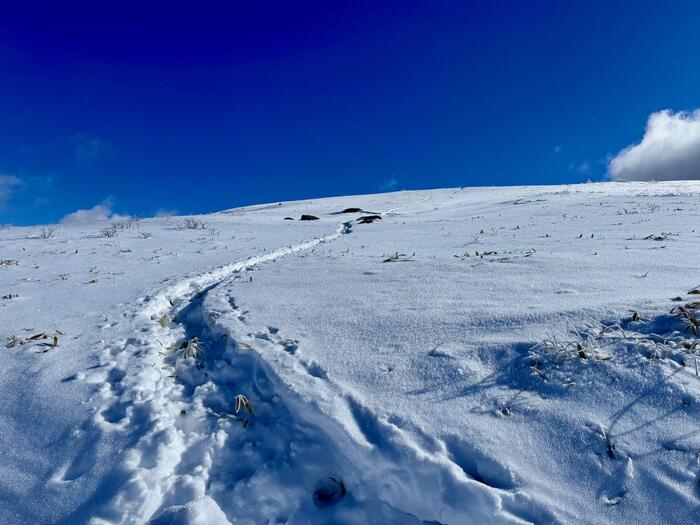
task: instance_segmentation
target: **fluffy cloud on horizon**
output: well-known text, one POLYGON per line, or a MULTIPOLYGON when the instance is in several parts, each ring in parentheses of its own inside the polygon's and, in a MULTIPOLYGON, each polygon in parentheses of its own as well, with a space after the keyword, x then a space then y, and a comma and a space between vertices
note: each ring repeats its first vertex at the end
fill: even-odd
POLYGON ((674 113, 670 109, 653 113, 649 116, 644 135, 640 143, 629 146, 621 151, 611 159, 608 165, 608 174, 614 180, 622 181, 635 180, 639 181, 656 180, 700 180, 700 109, 692 112, 684 111, 674 113))
POLYGON ((112 200, 108 198, 100 204, 98 204, 91 208, 77 210, 64 216, 59 222, 61 224, 67 224, 71 225, 80 224, 85 224, 99 221, 116 220, 124 220, 129 218, 129 215, 123 215, 115 214, 112 209, 112 200))

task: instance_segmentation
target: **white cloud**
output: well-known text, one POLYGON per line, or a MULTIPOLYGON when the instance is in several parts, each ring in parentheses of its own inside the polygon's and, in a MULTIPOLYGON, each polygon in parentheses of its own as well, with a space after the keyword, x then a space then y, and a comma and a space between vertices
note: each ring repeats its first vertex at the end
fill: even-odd
POLYGON ((608 166, 609 176, 615 180, 700 180, 700 110, 673 113, 670 109, 652 113, 649 117, 644 135, 640 143, 627 147, 613 157, 608 166))
POLYGON ((163 208, 159 208, 156 213, 154 217, 160 218, 165 217, 169 217, 177 215, 177 210, 172 210, 163 208))
POLYGON ((19 187, 23 185, 23 183, 21 179, 13 175, 0 174, 0 204, 5 203, 9 198, 12 192, 19 187))
POLYGON ((397 188, 398 184, 398 180, 395 176, 391 176, 380 183, 378 187, 379 191, 388 192, 393 191, 397 188))
POLYGON ((68 214, 60 220, 60 224, 67 224, 71 225, 80 224, 85 224, 100 221, 115 220, 124 220, 129 218, 129 216, 116 214, 113 212, 111 199, 108 199, 103 202, 91 208, 78 210, 68 214))
POLYGON ((591 162, 587 159, 582 162, 577 164, 573 162, 568 165, 568 171, 575 171, 578 173, 583 175, 591 173, 592 169, 591 162))

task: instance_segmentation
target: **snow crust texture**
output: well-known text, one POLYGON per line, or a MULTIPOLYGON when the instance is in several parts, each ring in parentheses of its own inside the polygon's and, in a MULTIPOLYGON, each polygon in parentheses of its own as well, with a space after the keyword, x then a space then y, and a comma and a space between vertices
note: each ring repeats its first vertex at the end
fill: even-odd
POLYGON ((589 184, 557 187, 467 188, 324 199, 241 208, 200 217, 176 217, 39 228, 6 227, 0 233, 0 335, 5 339, 5 365, 0 372, 0 522, 73 524, 442 523, 697 523, 700 519, 700 378, 698 370, 700 303, 700 184, 691 182, 589 184))

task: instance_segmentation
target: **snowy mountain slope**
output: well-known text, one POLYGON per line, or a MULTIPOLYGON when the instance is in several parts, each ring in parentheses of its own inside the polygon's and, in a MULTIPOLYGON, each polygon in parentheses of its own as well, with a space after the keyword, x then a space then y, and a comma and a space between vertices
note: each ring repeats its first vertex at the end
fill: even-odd
POLYGON ((12 261, 0 267, 0 294, 18 296, 0 301, 0 336, 22 339, 6 351, 6 365, 0 373, 2 404, 0 443, 0 521, 10 523, 417 523, 517 523, 698 522, 699 480, 698 378, 695 357, 697 336, 685 328, 700 314, 671 308, 692 302, 700 254, 700 183, 685 182, 443 190, 349 197, 251 207, 194 218, 207 223, 206 229, 187 229, 180 218, 146 219, 103 235, 108 225, 60 226, 53 238, 41 239, 37 228, 10 228, 0 231, 0 259, 12 261), (369 213, 382 218, 363 225, 356 218, 369 213), (283 220, 313 213, 319 221, 283 220), (352 206, 368 213, 337 213, 352 206), (26 340, 46 330, 48 339, 26 340))

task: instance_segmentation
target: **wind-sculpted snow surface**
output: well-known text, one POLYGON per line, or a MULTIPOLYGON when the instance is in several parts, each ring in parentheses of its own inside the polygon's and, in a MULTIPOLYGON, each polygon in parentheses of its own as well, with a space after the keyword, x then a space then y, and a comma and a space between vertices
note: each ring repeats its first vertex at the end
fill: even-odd
POLYGON ((61 227, 45 236, 39 227, 0 230, 0 335, 7 338, 6 363, 1 373, 0 523, 446 523, 695 523, 700 520, 699 343, 700 183, 684 182, 442 190, 338 198, 250 207, 205 216, 61 227), (299 222, 301 215, 314 215, 320 220, 299 222))

